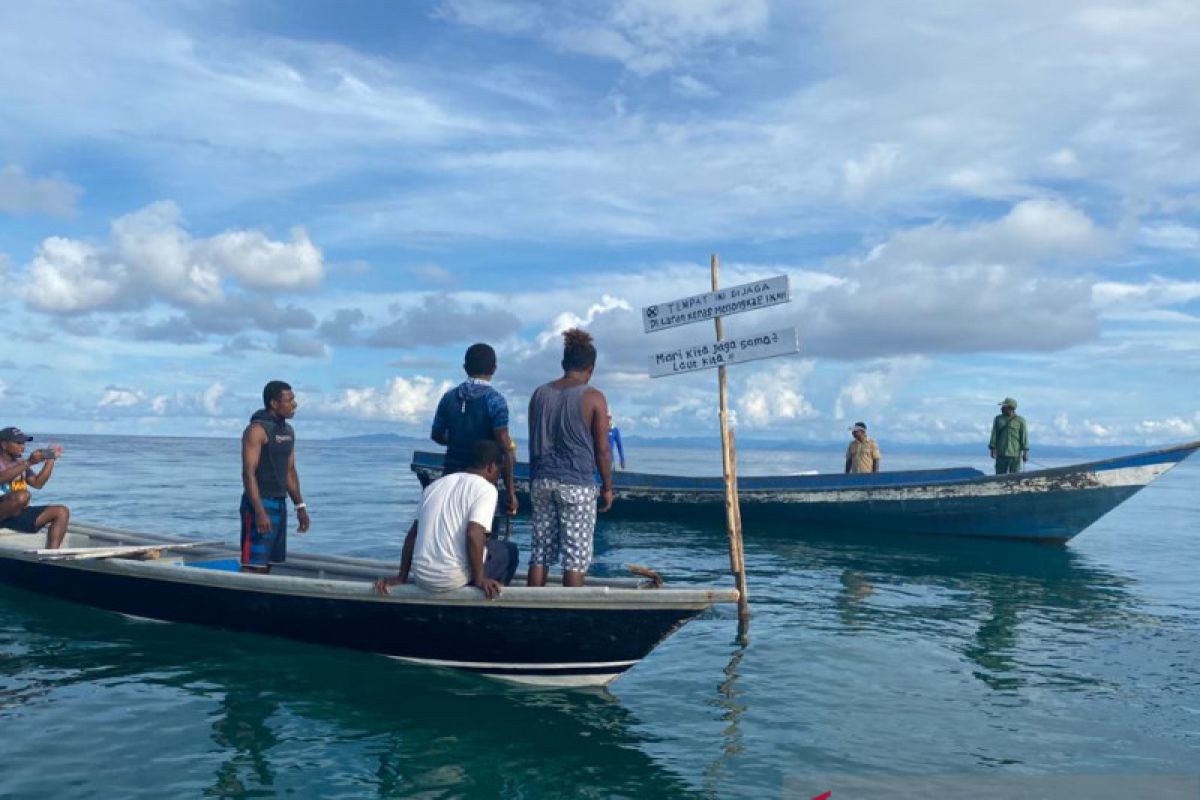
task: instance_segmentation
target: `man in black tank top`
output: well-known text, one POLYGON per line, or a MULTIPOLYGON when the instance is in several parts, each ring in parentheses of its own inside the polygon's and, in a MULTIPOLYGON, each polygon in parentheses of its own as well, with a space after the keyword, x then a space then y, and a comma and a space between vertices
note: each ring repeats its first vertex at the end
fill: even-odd
POLYGON ((309 529, 310 521, 306 506, 302 499, 294 455, 295 433, 287 420, 293 417, 297 407, 294 393, 289 385, 281 381, 271 381, 263 389, 264 408, 254 413, 242 437, 242 472, 243 492, 240 509, 241 527, 241 564, 244 571, 269 573, 271 564, 282 563, 286 558, 287 511, 286 499, 290 496, 295 506, 301 534, 309 529))

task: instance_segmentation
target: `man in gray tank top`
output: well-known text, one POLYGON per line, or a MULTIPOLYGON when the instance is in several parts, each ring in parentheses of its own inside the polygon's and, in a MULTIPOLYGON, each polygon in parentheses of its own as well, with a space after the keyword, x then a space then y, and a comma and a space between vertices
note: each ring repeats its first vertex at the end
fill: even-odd
POLYGON ((599 512, 611 508, 613 494, 608 436, 608 408, 604 394, 588 385, 595 368, 596 352, 591 335, 578 328, 564 332, 563 377, 540 386, 531 397, 528 416, 533 527, 528 586, 545 586, 548 567, 562 559, 564 587, 582 586, 592 560, 597 504, 596 471, 601 477, 599 512))

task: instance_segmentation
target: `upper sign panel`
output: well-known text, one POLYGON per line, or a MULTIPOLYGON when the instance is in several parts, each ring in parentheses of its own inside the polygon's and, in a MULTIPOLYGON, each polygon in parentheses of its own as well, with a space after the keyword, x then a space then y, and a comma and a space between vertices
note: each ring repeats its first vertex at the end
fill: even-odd
POLYGON ((775 305, 790 301, 790 282, 787 274, 774 277, 646 307, 642 309, 644 329, 647 333, 775 305))

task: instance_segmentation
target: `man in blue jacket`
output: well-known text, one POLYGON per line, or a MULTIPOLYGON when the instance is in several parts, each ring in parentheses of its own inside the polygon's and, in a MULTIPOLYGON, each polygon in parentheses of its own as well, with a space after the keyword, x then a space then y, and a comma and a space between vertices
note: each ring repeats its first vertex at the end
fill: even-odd
POLYGON ((444 476, 470 468, 474 443, 481 440, 495 440, 505 455, 502 472, 507 494, 507 514, 516 515, 518 508, 513 474, 514 468, 513 445, 508 433, 509 413, 506 400, 491 384, 497 365, 496 354, 492 347, 484 343, 475 343, 466 350, 463 367, 468 379, 444 395, 439 402, 431 430, 431 439, 436 443, 447 447, 444 462, 444 476))

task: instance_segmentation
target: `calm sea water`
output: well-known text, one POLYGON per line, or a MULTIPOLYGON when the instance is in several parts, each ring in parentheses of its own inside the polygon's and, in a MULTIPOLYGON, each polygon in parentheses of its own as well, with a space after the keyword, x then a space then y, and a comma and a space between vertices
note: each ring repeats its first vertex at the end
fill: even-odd
MULTIPOLYGON (((1150 797, 1154 779, 1200 772, 1200 548, 1200 463, 1179 467, 1065 547, 916 538, 839 540, 816 531, 746 531, 746 552, 753 616, 750 646, 736 647, 734 609, 721 609, 689 624, 606 692, 526 689, 477 677, 403 665, 384 658, 186 626, 140 622, 0 586, 0 797, 805 797, 831 789, 836 800, 855 777, 882 776, 899 787, 912 776, 952 776, 959 781, 1060 776, 1130 779, 1150 797)), ((67 502, 78 520, 234 542, 239 489, 237 441, 63 437, 67 452, 39 502, 67 502)), ((395 558, 419 495, 406 447, 302 440, 297 459, 314 529, 292 549, 395 558)), ((628 561, 651 565, 677 584, 730 584, 723 531, 681 525, 608 523, 597 532, 597 572, 617 574, 628 561)), ((839 453, 742 452, 743 474, 838 469, 839 453)), ((717 472, 718 452, 647 449, 629 454, 639 470, 717 472)), ((962 464, 962 457, 889 456, 888 467, 962 464)), ((527 554, 528 522, 521 520, 514 537, 527 554)), ((895 796, 972 796, 971 790, 933 795, 905 790, 895 796)))

